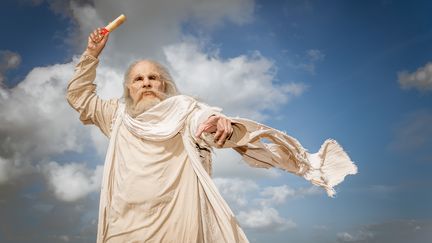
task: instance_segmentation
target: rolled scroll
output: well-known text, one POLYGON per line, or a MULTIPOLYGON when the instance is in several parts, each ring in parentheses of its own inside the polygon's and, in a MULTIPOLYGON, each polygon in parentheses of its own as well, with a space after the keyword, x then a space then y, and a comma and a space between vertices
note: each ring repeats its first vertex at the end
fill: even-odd
POLYGON ((115 30, 118 27, 126 21, 126 16, 122 14, 113 21, 107 25, 107 26, 102 29, 102 34, 104 35, 115 30))

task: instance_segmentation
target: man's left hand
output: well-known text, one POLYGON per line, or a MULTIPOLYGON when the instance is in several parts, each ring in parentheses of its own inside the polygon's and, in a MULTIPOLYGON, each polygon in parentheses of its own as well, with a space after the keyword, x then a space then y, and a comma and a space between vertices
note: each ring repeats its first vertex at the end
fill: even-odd
POLYGON ((215 133, 214 138, 214 139, 215 144, 217 140, 217 146, 222 146, 225 142, 227 138, 228 137, 232 135, 233 131, 232 125, 231 124, 231 120, 228 119, 222 116, 215 115, 211 116, 204 122, 198 127, 196 134, 195 135, 198 139, 203 132, 210 133, 215 133))

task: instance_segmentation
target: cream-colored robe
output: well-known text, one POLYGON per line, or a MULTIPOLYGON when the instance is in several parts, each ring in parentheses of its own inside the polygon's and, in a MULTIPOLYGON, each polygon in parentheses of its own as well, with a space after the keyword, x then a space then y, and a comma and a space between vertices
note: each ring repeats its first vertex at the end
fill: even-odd
MULTIPOLYGON (((212 114, 222 115, 219 109, 194 100, 190 97, 180 95, 169 100, 173 105, 159 105, 144 116, 145 120, 159 119, 158 115, 176 107, 184 113, 183 119, 176 124, 170 121, 172 126, 178 126, 178 131, 168 139, 157 141, 142 138, 131 132, 130 126, 124 119, 124 105, 116 99, 106 101, 99 98, 95 93, 94 82, 98 60, 90 56, 83 55, 76 67, 75 74, 68 86, 67 97, 69 102, 80 114, 80 118, 83 124, 96 124, 106 136, 110 138, 110 142, 105 163, 100 203, 97 242, 249 242, 228 206, 219 193, 211 179, 211 147, 215 147, 212 134, 204 134, 198 140, 193 136, 198 126, 212 114)), ((234 133, 223 147, 236 149, 251 166, 268 168, 274 166, 304 177, 316 185, 323 186, 331 197, 334 193, 333 186, 341 182, 346 175, 356 173, 356 167, 338 144, 333 140, 327 140, 317 154, 310 154, 293 138, 277 130, 247 119, 237 118, 230 118, 233 122, 234 133), (266 144, 259 140, 265 137, 273 142, 266 144)))

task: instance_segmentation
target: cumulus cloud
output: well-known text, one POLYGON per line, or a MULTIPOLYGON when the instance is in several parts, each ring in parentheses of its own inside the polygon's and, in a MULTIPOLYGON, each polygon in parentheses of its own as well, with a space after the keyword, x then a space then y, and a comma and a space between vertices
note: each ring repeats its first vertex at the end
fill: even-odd
POLYGON ((225 113, 232 116, 243 116, 258 120, 263 120, 267 118, 263 111, 275 108, 286 103, 290 98, 300 95, 305 89, 303 84, 277 84, 274 82, 275 74, 275 67, 273 62, 262 56, 258 52, 250 55, 242 55, 237 57, 226 59, 220 58, 217 54, 219 50, 214 50, 210 52, 203 52, 203 48, 200 43, 193 41, 187 41, 181 43, 165 47, 164 52, 167 58, 169 65, 173 71, 173 75, 179 86, 185 93, 196 96, 209 103, 223 108, 225 113))
POLYGON ((430 62, 419 68, 417 70, 413 72, 403 71, 398 72, 398 81, 402 89, 409 89, 413 88, 419 90, 417 91, 425 92, 432 91, 432 63, 430 62))
POLYGON ((261 188, 253 180, 234 178, 216 178, 214 181, 219 190, 230 206, 237 213, 237 217, 241 226, 247 228, 258 230, 282 230, 294 227, 295 223, 280 216, 278 211, 274 208, 265 206, 263 207, 253 202, 257 200, 254 196, 261 188))
POLYGON ((272 204, 280 204, 284 203, 289 196, 294 196, 295 194, 295 190, 291 188, 286 185, 281 185, 283 186, 271 187, 267 187, 262 191, 261 191, 260 195, 267 197, 269 198, 265 199, 264 199, 260 202, 265 205, 272 204))
POLYGON ((367 242, 373 238, 373 234, 369 232, 359 231, 355 235, 349 234, 351 233, 345 232, 337 233, 337 238, 339 242, 367 242))
MULTIPOLYGON (((70 107, 65 98, 65 91, 68 81, 72 77, 75 63, 78 61, 76 57, 72 62, 44 67, 35 68, 16 86, 10 89, 0 87, 0 125, 0 166, 2 170, 0 174, 0 184, 26 172, 36 171, 34 166, 51 157, 60 155, 66 152, 81 152, 90 147, 96 148, 100 155, 105 151, 107 140, 95 127, 91 127, 91 133, 87 132, 90 127, 84 127, 78 119, 78 114, 70 107)), ((120 97, 122 93, 122 74, 107 67, 98 68, 97 91, 102 98, 120 97)))
POLYGON ((244 180, 236 178, 215 178, 214 181, 219 190, 227 201, 229 201, 237 207, 242 207, 247 206, 249 200, 246 196, 247 193, 255 191, 260 187, 252 180, 244 180))
POLYGON ((299 55, 294 55, 293 60, 288 63, 287 66, 294 69, 298 69, 303 70, 311 74, 315 74, 316 72, 316 64, 321 61, 325 60, 325 55, 322 50, 314 49, 307 49, 303 54, 299 55))
POLYGON ((20 65, 21 61, 21 57, 18 53, 7 50, 0 50, 0 85, 4 82, 6 78, 5 76, 7 71, 13 69, 17 68, 20 65))
POLYGON ((69 149, 75 149, 79 146, 77 143, 77 131, 73 128, 77 121, 70 121, 71 113, 69 107, 65 103, 64 92, 67 78, 71 77, 73 69, 72 64, 61 64, 48 67, 35 68, 27 75, 25 79, 12 89, 3 91, 7 92, 7 97, 1 97, 0 110, 1 117, 0 124, 0 134, 4 134, 8 139, 3 143, 2 150, 18 150, 24 153, 32 153, 32 155, 38 157, 63 152, 69 149), (49 142, 51 146, 47 146, 39 141, 49 142))
POLYGON ((68 37, 68 41, 73 43, 79 51, 83 49, 88 35, 94 28, 105 25, 122 13, 126 15, 128 19, 126 23, 113 33, 103 56, 111 66, 125 69, 126 64, 140 58, 162 59, 162 46, 178 42, 182 36, 182 25, 188 22, 193 23, 196 28, 203 28, 208 30, 226 21, 239 25, 250 22, 253 18, 253 14, 255 6, 253 0, 230 0, 216 1, 206 0, 202 1, 192 0, 186 0, 172 1, 168 0, 154 1, 135 1, 95 0, 93 1, 68 1, 68 5, 62 4, 71 17, 77 24, 74 32, 68 37))
POLYGON ((93 171, 81 163, 71 163, 60 165, 56 162, 50 162, 50 163, 43 165, 41 169, 45 173, 51 188, 58 199, 65 201, 74 201, 82 198, 92 192, 96 191, 100 186, 102 175, 102 166, 97 166, 95 170, 93 171))
POLYGON ((283 185, 279 186, 270 186, 263 189, 259 194, 264 197, 255 200, 263 206, 280 205, 286 202, 287 199, 292 198, 298 198, 308 196, 318 195, 323 193, 322 189, 316 186, 311 186, 307 188, 303 188, 301 187, 296 189, 292 188, 287 185, 283 185))
POLYGON ((238 214, 238 218, 242 227, 253 229, 260 231, 281 231, 292 228, 296 228, 296 223, 290 220, 283 218, 279 215, 278 211, 272 208, 265 207, 261 209, 252 209, 248 211, 242 211, 238 214))
POLYGON ((0 222, 0 242, 30 242, 34 243, 55 242, 59 242, 67 238, 72 242, 95 242, 96 234, 96 221, 98 206, 98 197, 87 197, 73 203, 59 203, 58 199, 54 198, 43 190, 43 180, 41 174, 33 174, 15 181, 12 185, 0 185, 0 215, 2 215, 0 222), (27 183, 33 185, 29 188, 27 183))
POLYGON ((362 225, 352 231, 354 232, 341 232, 336 235, 338 242, 348 242, 365 243, 369 242, 392 243, 417 242, 428 242, 432 236, 432 222, 429 220, 394 220, 374 224, 362 225))
POLYGON ((308 58, 311 62, 319 61, 324 59, 325 55, 323 52, 317 49, 310 49, 306 51, 306 54, 308 58))
POLYGON ((65 101, 64 94, 65 86, 73 71, 73 66, 70 62, 69 64, 61 64, 45 67, 35 68, 27 75, 25 79, 12 89, 0 88, 1 93, 0 100, 0 155, 3 159, 2 162, 9 179, 25 171, 32 171, 33 165, 39 161, 50 156, 64 153, 66 151, 78 151, 82 149, 82 145, 79 141, 80 135, 83 135, 82 129, 74 114, 65 101))
POLYGON ((237 213, 237 217, 242 227, 253 229, 259 231, 280 231, 296 227, 296 224, 293 220, 285 218, 279 214, 279 211, 275 208, 285 203, 288 198, 299 197, 307 195, 314 195, 323 192, 319 192, 315 189, 306 189, 301 188, 297 189, 293 189, 286 185, 277 186, 261 187, 256 183, 250 179, 230 178, 216 178, 214 181, 219 190, 230 206, 237 213))

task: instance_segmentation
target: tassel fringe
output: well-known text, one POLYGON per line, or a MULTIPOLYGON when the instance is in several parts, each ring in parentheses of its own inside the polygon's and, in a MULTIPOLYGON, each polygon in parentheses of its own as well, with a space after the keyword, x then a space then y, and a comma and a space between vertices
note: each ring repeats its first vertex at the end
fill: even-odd
POLYGON ((313 154, 309 154, 309 160, 311 167, 305 174, 304 177, 309 180, 315 185, 323 187, 327 191, 328 196, 333 197, 336 193, 333 187, 342 182, 347 175, 355 175, 358 171, 357 166, 351 160, 347 154, 343 149, 336 141, 332 139, 327 139, 322 145, 320 149, 317 153, 313 154))

